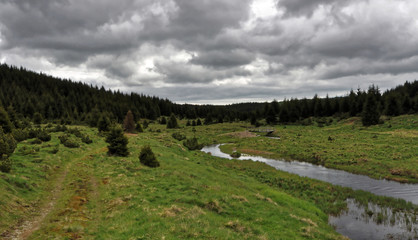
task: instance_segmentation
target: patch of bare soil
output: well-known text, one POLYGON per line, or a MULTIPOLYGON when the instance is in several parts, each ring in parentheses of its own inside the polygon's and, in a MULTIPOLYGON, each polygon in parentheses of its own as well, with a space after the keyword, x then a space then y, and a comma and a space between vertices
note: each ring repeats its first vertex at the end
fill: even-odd
POLYGON ((59 176, 48 200, 37 212, 40 214, 29 219, 23 221, 19 223, 19 225, 14 227, 11 231, 7 232, 3 235, 4 239, 27 239, 34 231, 38 230, 46 216, 54 209, 55 205, 61 194, 63 187, 63 182, 67 175, 69 167, 67 166, 63 173, 59 176))

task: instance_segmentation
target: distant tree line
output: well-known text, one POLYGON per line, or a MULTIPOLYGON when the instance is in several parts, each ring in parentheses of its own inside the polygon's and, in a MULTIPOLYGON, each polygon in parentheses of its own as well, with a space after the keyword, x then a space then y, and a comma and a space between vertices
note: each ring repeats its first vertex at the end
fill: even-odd
POLYGON ((267 124, 288 123, 302 123, 302 121, 311 118, 333 117, 346 118, 356 116, 362 117, 364 125, 372 125, 377 123, 380 115, 395 116, 403 114, 414 114, 418 113, 418 80, 412 82, 405 82, 405 84, 386 91, 382 94, 377 86, 371 85, 367 91, 359 89, 357 91, 351 90, 347 96, 331 98, 327 96, 324 98, 320 98, 316 95, 311 99, 298 99, 294 98, 290 99, 286 99, 282 102, 274 101, 270 103, 265 103, 263 110, 258 110, 251 112, 250 120, 254 125, 259 120, 265 119, 267 124))
POLYGON ((238 111, 227 109, 221 106, 203 105, 177 104, 166 99, 134 93, 129 94, 105 89, 83 83, 52 77, 42 73, 37 73, 21 68, 1 64, 0 69, 0 104, 6 108, 10 106, 16 113, 20 119, 25 118, 38 122, 45 120, 61 120, 68 124, 71 123, 87 123, 92 126, 96 126, 101 116, 105 116, 111 121, 122 123, 127 112, 131 110, 135 121, 142 119, 156 120, 161 116, 168 116, 174 114, 181 119, 184 118, 190 119, 205 118, 209 115, 214 116, 214 119, 222 118, 230 120, 240 119, 240 114, 238 111))
MULTIPOLYGON (((164 116, 170 116, 174 115, 180 119, 186 118, 193 121, 188 121, 188 126, 237 121, 251 121, 253 125, 264 124, 295 123, 308 124, 311 118, 335 117, 344 118, 355 116, 362 116, 366 121, 362 123, 369 125, 375 124, 380 115, 396 116, 402 114, 414 114, 418 112, 418 81, 406 82, 402 85, 382 93, 377 86, 370 86, 368 90, 351 90, 346 96, 330 98, 329 97, 321 98, 316 95, 311 99, 286 99, 281 102, 275 101, 263 103, 242 103, 222 106, 204 105, 177 104, 166 99, 134 93, 127 94, 65 79, 61 79, 19 68, 2 64, 0 68, 0 104, 7 112, 12 123, 18 128, 26 121, 37 123, 45 121, 59 121, 66 124, 77 123, 84 123, 105 130, 110 122, 127 123, 126 114, 129 110, 129 123, 138 123, 139 119, 159 120, 163 124, 169 123, 176 127, 172 117, 170 123, 164 116)), ((125 125, 124 129, 132 132, 135 124, 125 125)), ((137 124, 139 131, 147 127, 148 122, 143 122, 142 126, 137 124)))

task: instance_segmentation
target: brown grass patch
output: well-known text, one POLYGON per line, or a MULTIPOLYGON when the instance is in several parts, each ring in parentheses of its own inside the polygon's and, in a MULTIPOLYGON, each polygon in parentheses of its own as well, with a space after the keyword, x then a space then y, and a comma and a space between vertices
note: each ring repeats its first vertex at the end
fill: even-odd
POLYGON ((137 136, 139 134, 131 133, 125 133, 125 135, 130 136, 137 136))
POLYGON ((209 210, 217 213, 221 213, 223 210, 222 208, 217 200, 212 200, 208 202, 205 206, 205 208, 209 210))
POLYGON ((256 137, 258 136, 254 133, 248 131, 245 131, 241 132, 235 132, 218 135, 221 136, 230 136, 238 138, 249 138, 256 137))
POLYGON ((416 130, 410 129, 406 130, 402 129, 396 129, 398 130, 384 132, 381 134, 390 134, 395 137, 412 138, 417 138, 418 136, 418 131, 416 130))
POLYGON ((197 206, 193 206, 193 207, 185 212, 186 217, 190 219, 194 219, 202 215, 205 215, 206 213, 201 208, 197 206))
POLYGON ((183 209, 179 207, 175 206, 177 205, 173 205, 169 208, 165 208, 162 213, 159 214, 163 217, 174 217, 181 213, 182 211, 183 213, 183 209))
POLYGON ((277 206, 278 204, 271 199, 272 198, 266 197, 258 193, 256 195, 257 199, 261 200, 266 201, 277 206))
POLYGON ((230 221, 225 224, 225 227, 232 229, 233 231, 241 233, 245 231, 246 230, 245 226, 244 226, 237 220, 233 220, 235 221, 230 221))
POLYGON ((244 196, 232 195, 232 199, 239 200, 241 202, 249 202, 244 196))
POLYGON ((241 152, 249 155, 258 155, 256 156, 263 155, 270 155, 274 154, 274 153, 266 151, 262 151, 253 149, 241 149, 241 152))

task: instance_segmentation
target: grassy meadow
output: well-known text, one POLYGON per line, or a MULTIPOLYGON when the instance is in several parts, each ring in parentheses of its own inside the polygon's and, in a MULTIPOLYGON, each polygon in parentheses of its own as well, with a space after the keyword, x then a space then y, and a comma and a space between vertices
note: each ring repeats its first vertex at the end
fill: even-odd
POLYGON ((21 142, 11 157, 14 165, 11 173, 0 173, 0 236, 7 238, 13 236, 14 228, 26 220, 41 218, 41 222, 30 234, 27 239, 286 239, 345 239, 328 224, 328 214, 336 214, 345 208, 347 198, 354 198, 362 202, 373 201, 384 206, 392 206, 417 214, 418 207, 401 200, 374 196, 368 193, 349 189, 275 170, 271 167, 259 162, 220 159, 199 151, 190 151, 179 141, 172 137, 172 133, 179 132, 190 138, 195 135, 202 144, 233 143, 222 147, 225 152, 239 151, 243 153, 266 156, 274 158, 298 159, 375 177, 414 182, 418 182, 417 143, 418 138, 418 116, 403 116, 386 120, 385 124, 367 128, 362 127, 358 119, 351 119, 321 127, 315 126, 275 126, 275 134, 281 139, 270 139, 247 132, 250 125, 246 123, 228 123, 193 127, 182 127, 178 129, 166 129, 165 125, 151 124, 144 133, 128 134, 130 155, 126 157, 108 156, 105 140, 95 129, 81 126, 77 127, 94 141, 90 144, 80 143, 80 148, 68 148, 60 144, 58 137, 63 133, 52 133, 52 141, 32 145, 32 139, 21 142), (161 165, 157 168, 150 168, 140 164, 138 157, 141 149, 144 145, 150 145, 161 165))
POLYGON ((405 115, 385 120, 384 124, 368 127, 363 127, 359 118, 352 118, 320 127, 313 125, 309 126, 291 125, 274 127, 275 132, 271 136, 281 138, 275 139, 263 137, 257 137, 256 133, 238 132, 234 134, 226 134, 221 137, 212 136, 213 141, 232 144, 222 146, 222 150, 228 153, 235 151, 252 155, 258 155, 275 159, 300 160, 332 168, 369 176, 378 179, 384 178, 401 182, 418 183, 418 115, 405 115))

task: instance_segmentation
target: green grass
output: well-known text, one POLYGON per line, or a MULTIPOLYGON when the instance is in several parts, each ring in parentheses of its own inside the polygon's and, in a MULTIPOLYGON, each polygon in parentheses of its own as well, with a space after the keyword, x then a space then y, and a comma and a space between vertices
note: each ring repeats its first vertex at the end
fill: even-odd
MULTIPOLYGON (((374 196, 368 193, 338 187, 322 182, 279 171, 260 162, 220 159, 199 151, 188 151, 181 142, 172 137, 173 132, 181 132, 189 138, 194 135, 191 127, 169 130, 163 125, 151 124, 145 132, 137 135, 129 135, 129 150, 131 154, 127 157, 108 156, 104 138, 98 135, 95 129, 80 127, 94 141, 89 146, 81 142, 81 148, 69 149, 60 144, 57 137, 63 133, 53 133, 51 142, 32 145, 27 141, 20 143, 12 157, 14 164, 12 173, 0 175, 0 234, 20 220, 37 214, 36 209, 47 201, 56 181, 64 171, 68 172, 63 182, 61 191, 53 209, 30 239, 73 239, 81 237, 87 239, 343 239, 327 222, 328 214, 335 214, 346 207, 345 199, 349 197, 364 202, 373 201, 385 206, 392 206, 417 214, 418 208, 401 200, 374 196), (152 168, 141 165, 138 158, 140 150, 143 145, 150 145, 162 167, 152 168), (59 151, 55 154, 50 153, 59 143, 59 151)), ((336 168, 340 167, 329 159, 346 149, 365 149, 365 144, 385 144, 396 135, 403 135, 395 142, 391 142, 394 150, 405 149, 400 155, 405 165, 395 164, 416 173, 416 162, 406 156, 414 155, 414 147, 410 142, 416 139, 416 116, 394 118, 381 126, 363 128, 357 124, 357 120, 338 123, 322 128, 312 126, 304 127, 297 126, 275 127, 282 140, 267 139, 263 137, 243 138, 234 133, 243 132, 249 125, 245 123, 229 123, 195 127, 196 135, 200 142, 206 144, 228 142, 235 143, 225 148, 226 152, 236 149, 243 153, 250 152, 279 158, 286 157, 308 156, 322 149, 329 152, 321 156, 325 166, 334 163, 336 168), (307 151, 298 152, 307 144, 313 145, 307 151), (333 143, 328 141, 329 135, 334 139, 333 143), (277 141, 273 145, 267 141, 277 141), (343 141, 348 146, 340 146, 343 141)), ((375 159, 364 163, 373 168, 382 153, 377 150, 366 152, 368 159, 375 159)), ((413 182, 413 177, 393 175, 413 182)), ((340 156, 335 162, 349 161, 340 156)), ((384 160, 386 165, 392 166, 389 160, 384 160)), ((349 168, 351 172, 357 168, 349 168)))
MULTIPOLYGON (((234 135, 224 135, 220 137, 215 134, 210 137, 207 142, 228 143, 234 143, 222 147, 223 151, 230 153, 234 150, 253 155, 260 155, 275 159, 299 160, 321 165, 354 173, 366 175, 378 179, 383 178, 403 182, 418 183, 418 115, 405 115, 386 120, 384 124, 370 127, 363 127, 359 118, 353 118, 323 127, 311 126, 299 126, 291 125, 274 127, 275 131, 273 135, 281 139, 271 139, 264 137, 241 138, 234 135)), ((245 131, 237 126, 231 131, 245 131)), ((220 129, 214 131, 218 133, 227 132, 220 129)))

